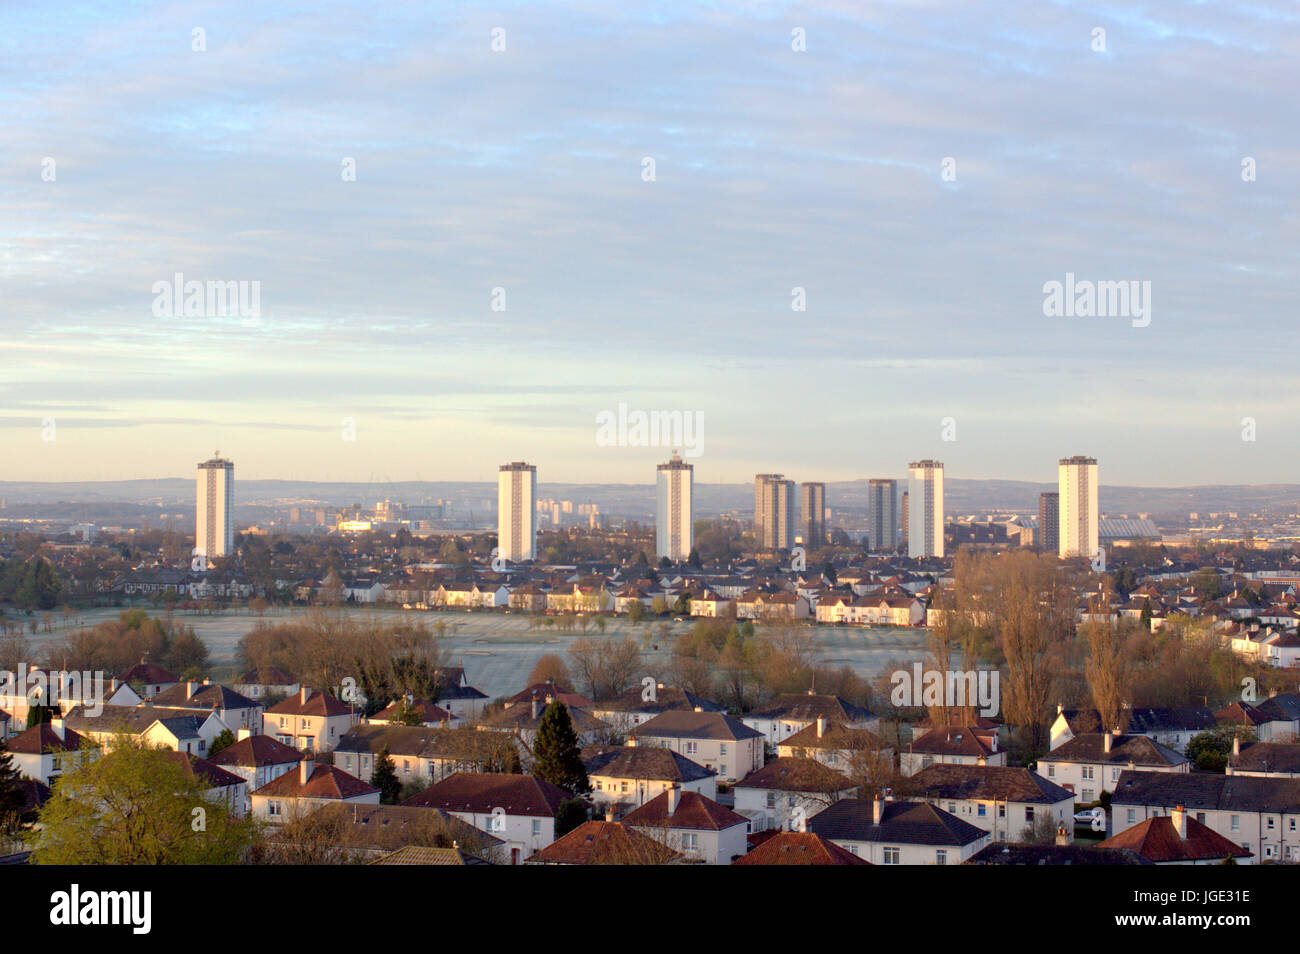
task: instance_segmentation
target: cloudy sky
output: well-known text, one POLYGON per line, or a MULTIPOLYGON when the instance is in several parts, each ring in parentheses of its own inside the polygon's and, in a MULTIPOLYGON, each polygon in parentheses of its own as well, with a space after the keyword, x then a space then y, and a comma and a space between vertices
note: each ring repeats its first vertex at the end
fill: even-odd
POLYGON ((1150 485, 1300 481, 1296 386, 1300 7, 1289 0, 1182 3, 959 2, 435 4, 425 3, 3 4, 0 19, 0 480, 80 480, 182 475, 218 447, 244 478, 490 480, 500 462, 528 459, 544 481, 648 482, 668 448, 600 446, 595 418, 619 406, 702 415, 697 481, 736 481, 774 470, 801 480, 903 475, 909 459, 939 457, 951 476, 1054 480, 1057 457, 1081 453, 1099 457, 1103 482, 1150 485), (1121 316, 1045 317, 1045 282, 1149 281, 1149 325, 1121 316), (157 314, 156 286, 183 280, 260 282, 258 316, 157 314))

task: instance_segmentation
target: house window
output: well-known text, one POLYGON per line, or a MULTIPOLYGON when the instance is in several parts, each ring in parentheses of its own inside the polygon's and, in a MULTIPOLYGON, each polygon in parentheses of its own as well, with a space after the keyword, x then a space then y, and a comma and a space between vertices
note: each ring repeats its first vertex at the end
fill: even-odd
POLYGON ((691 741, 685 742, 685 753, 689 755, 692 754, 696 754, 698 750, 698 743, 691 741))
POLYGON ((940 849, 936 851, 936 864, 941 865, 947 865, 947 850, 940 849))
POLYGON ((977 813, 978 817, 986 817, 987 813, 987 806, 981 802, 978 806, 977 813))
POLYGON ((1006 818, 1006 804, 998 804, 998 818, 1006 818))
POLYGON ((900 864, 900 849, 897 847, 885 847, 883 850, 883 863, 887 865, 896 865, 900 864))
POLYGON ((540 819, 532 819, 531 832, 533 837, 540 837, 542 834, 542 823, 540 819))
POLYGON ((1094 779, 1094 766, 1086 765, 1081 767, 1081 777, 1085 780, 1090 780, 1094 779))
POLYGON ((1272 831, 1275 829, 1275 818, 1269 816, 1266 820, 1266 826, 1267 830, 1272 831))
POLYGON ((306 718, 302 718, 300 721, 300 728, 305 729, 309 728, 309 720, 306 718))
POLYGON ((728 754, 727 751, 727 745, 724 743, 720 745, 719 754, 724 757, 728 754))
POLYGON ((1082 798, 1085 803, 1094 801, 1095 800, 1093 791, 1085 788, 1082 792, 1082 798))
POLYGON ((1206 820, 1206 812, 1196 812, 1196 820, 1200 823, 1204 824, 1206 820))
POLYGON ((698 849, 698 834, 693 832, 687 832, 682 834, 682 843, 684 849, 691 850, 698 849))
POLYGON ((1127 810, 1127 823, 1130 825, 1135 824, 1136 820, 1136 810, 1132 808, 1127 810))
POLYGON ((1230 831, 1239 831, 1240 827, 1240 819, 1239 815, 1234 814, 1230 816, 1230 831))
POLYGON ((279 717, 279 728, 287 728, 289 723, 288 717, 279 717))
POLYGON ((1024 811, 1025 821, 1032 824, 1034 822, 1035 814, 1034 806, 1027 806, 1024 811))
POLYGON ((770 791, 766 793, 766 807, 772 809, 776 808, 776 793, 770 791))
POLYGON ((1049 763, 1047 767, 1048 771, 1048 778, 1055 778, 1055 763, 1049 763))
POLYGON ((494 813, 488 816, 487 823, 487 830, 494 833, 505 832, 505 818, 504 814, 494 813))
POLYGON ((1112 782, 1117 782, 1120 771, 1118 768, 1112 768, 1112 782))
POLYGON ((273 800, 268 803, 268 814, 273 817, 277 817, 281 815, 281 806, 279 802, 273 800))

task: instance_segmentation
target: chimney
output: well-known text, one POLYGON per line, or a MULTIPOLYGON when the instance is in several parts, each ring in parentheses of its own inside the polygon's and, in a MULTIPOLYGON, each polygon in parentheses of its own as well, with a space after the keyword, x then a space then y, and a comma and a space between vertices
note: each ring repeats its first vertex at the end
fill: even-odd
POLYGON ((1112 749, 1113 737, 1112 733, 1109 731, 1103 732, 1103 751, 1106 753, 1110 753, 1112 749))
POLYGON ((203 685, 206 686, 211 685, 211 681, 210 677, 204 677, 203 681, 203 685))
POLYGON ((197 683, 191 680, 186 682, 186 696, 187 700, 193 696, 194 694, 197 683))
POLYGON ((819 716, 816 720, 816 733, 818 738, 822 738, 824 736, 826 721, 824 717, 819 716))
POLYGON ((1234 733, 1232 753, 1234 757, 1240 756, 1240 736, 1234 733))
POLYGON ((1058 703, 1057 712, 1058 717, 1063 714, 1063 704, 1058 703))
POLYGON ((698 713, 702 713, 703 711, 702 707, 697 705, 693 709, 694 712, 698 713))
POLYGON ((1187 815, 1184 805, 1177 805, 1172 811, 1170 815, 1170 819, 1180 839, 1186 840, 1187 836, 1187 815))
POLYGON ((50 725, 52 730, 56 736, 61 741, 65 739, 65 722, 63 718, 54 718, 50 720, 50 725))
POLYGON ((534 697, 531 701, 531 719, 537 719, 539 712, 538 700, 534 697))
POLYGON ((883 819, 884 807, 884 800, 878 792, 874 798, 872 804, 872 817, 873 825, 880 825, 883 819))
POLYGON ((612 805, 606 808, 604 819, 607 823, 611 823, 615 821, 614 812, 612 805))
POLYGON ((305 705, 311 693, 311 688, 303 684, 300 688, 300 704, 305 705))
POLYGON ((299 781, 300 785, 305 785, 311 776, 314 769, 314 760, 310 757, 304 757, 299 764, 299 781))
POLYGON ((635 736, 630 736, 627 738, 626 745, 628 747, 637 747, 637 740, 635 736))
POLYGON ((245 728, 241 728, 237 730, 236 737, 236 741, 242 741, 251 737, 252 733, 251 729, 245 728))
POLYGON ((680 798, 680 789, 675 783, 667 789, 668 798, 667 801, 667 809, 669 815, 675 814, 679 804, 680 798))
POLYGON ((110 681, 110 692, 115 693, 119 686, 119 682, 117 677, 113 677, 110 681))

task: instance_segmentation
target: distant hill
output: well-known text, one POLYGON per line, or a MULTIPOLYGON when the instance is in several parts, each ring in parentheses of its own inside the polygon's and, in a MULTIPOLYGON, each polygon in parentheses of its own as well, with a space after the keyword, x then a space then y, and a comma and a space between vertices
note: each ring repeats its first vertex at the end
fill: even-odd
MULTIPOLYGON (((497 490, 494 482, 320 482, 236 479, 237 504, 260 509, 310 503, 328 507, 371 504, 386 498, 414 505, 447 500, 458 510, 487 512, 495 508, 497 490)), ((93 482, 0 482, 0 495, 10 516, 19 507, 90 518, 97 505, 111 504, 184 513, 193 511, 195 483, 189 478, 93 482)), ((1190 511, 1300 511, 1300 484, 1242 485, 1214 485, 1168 488, 1101 485, 1100 506, 1109 513, 1181 514, 1190 511)), ((1040 492, 1057 489, 1055 484, 1005 480, 949 479, 945 481, 945 510, 951 515, 999 511, 1036 512, 1040 492)), ((615 516, 641 516, 653 511, 655 490, 652 484, 585 484, 541 482, 537 496, 597 504, 601 511, 615 516)), ((753 510, 752 483, 714 484, 700 483, 696 485, 696 509, 700 516, 753 510)), ((827 482, 826 502, 833 509, 866 511, 868 480, 827 482)))

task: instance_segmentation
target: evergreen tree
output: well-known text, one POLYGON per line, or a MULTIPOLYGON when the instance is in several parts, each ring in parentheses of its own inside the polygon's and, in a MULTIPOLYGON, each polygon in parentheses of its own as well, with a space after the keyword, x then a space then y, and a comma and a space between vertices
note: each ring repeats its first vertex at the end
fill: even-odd
POLYGON ((207 755, 210 757, 235 744, 236 739, 230 729, 222 729, 213 740, 209 747, 207 755))
POLYGON ((29 706, 27 714, 26 728, 31 728, 38 725, 49 722, 57 715, 56 711, 54 707, 41 704, 34 704, 29 706))
POLYGON ((534 744, 534 776, 549 782, 575 794, 591 791, 591 787, 586 771, 581 759, 578 741, 567 706, 556 700, 548 706, 541 719, 534 744))
POLYGON ((25 802, 21 775, 13 763, 13 757, 4 741, 0 739, 0 833, 11 834, 18 830, 22 821, 22 814, 25 802))
POLYGON ((588 811, 586 803, 580 798, 575 798, 564 799, 557 810, 555 824, 555 837, 559 838, 588 821, 588 811))
POLYGON ((380 789, 380 798, 381 804, 396 805, 401 795, 402 784, 396 774, 394 763, 390 756, 387 746, 385 746, 376 761, 375 768, 369 783, 380 789))

